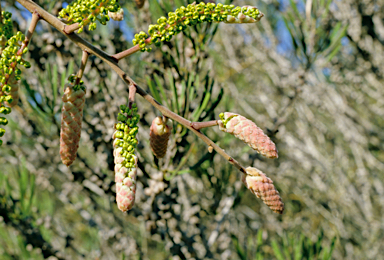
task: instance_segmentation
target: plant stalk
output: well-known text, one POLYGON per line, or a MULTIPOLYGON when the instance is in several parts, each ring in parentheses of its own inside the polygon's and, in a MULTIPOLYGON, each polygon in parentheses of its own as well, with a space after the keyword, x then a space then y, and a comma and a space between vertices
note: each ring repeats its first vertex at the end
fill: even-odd
POLYGON ((213 147, 213 149, 242 172, 245 173, 245 168, 210 139, 199 131, 192 127, 192 122, 184 118, 173 112, 166 107, 162 105, 143 89, 136 84, 117 64, 117 59, 94 46, 76 34, 66 34, 64 31, 66 25, 57 18, 46 11, 31 0, 16 0, 22 5, 31 12, 37 12, 40 14, 41 18, 61 32, 83 50, 87 50, 91 54, 96 56, 108 64, 120 77, 128 86, 133 84, 136 88, 136 92, 161 112, 165 116, 177 122, 190 130, 206 143, 209 146, 213 147))

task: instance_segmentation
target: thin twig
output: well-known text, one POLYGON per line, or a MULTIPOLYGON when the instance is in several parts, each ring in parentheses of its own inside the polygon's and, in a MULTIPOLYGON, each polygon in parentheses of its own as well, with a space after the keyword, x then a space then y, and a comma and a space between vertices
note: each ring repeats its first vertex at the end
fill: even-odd
POLYGON ((17 55, 21 56, 23 54, 23 50, 27 47, 29 43, 36 28, 37 24, 40 19, 40 15, 36 12, 33 12, 32 17, 32 19, 29 27, 24 40, 20 49, 18 50, 17 55))
POLYGON ((131 110, 132 106, 132 105, 135 101, 136 88, 135 83, 134 85, 133 83, 129 85, 129 107, 131 110))
POLYGON ((64 33, 67 34, 71 34, 75 31, 79 29, 80 27, 79 23, 74 23, 76 24, 66 25, 65 24, 65 28, 63 30, 64 33))
POLYGON ((209 127, 216 126, 219 124, 218 120, 211 120, 213 121, 197 122, 192 122, 191 124, 192 128, 194 128, 196 130, 200 130, 200 129, 209 127))
POLYGON ((89 54, 86 50, 83 50, 82 55, 81 65, 79 71, 78 71, 76 80, 75 85, 79 84, 84 72, 86 64, 88 60, 89 54))
POLYGON ((120 77, 129 87, 133 83, 136 87, 136 92, 157 109, 165 116, 179 123, 190 130, 206 143, 208 146, 212 146, 216 151, 218 153, 242 172, 245 173, 245 170, 243 166, 218 146, 210 139, 199 131, 194 129, 192 126, 192 122, 171 111, 157 101, 149 94, 135 83, 118 65, 116 61, 116 58, 109 55, 91 44, 75 34, 67 34, 63 31, 66 25, 57 18, 46 11, 31 0, 16 0, 22 5, 31 12, 37 11, 46 22, 47 22, 65 35, 82 49, 87 51, 91 54, 96 56, 108 64, 120 77))
MULTIPOLYGON (((138 44, 122 52, 116 54, 111 57, 113 57, 118 60, 120 60, 133 54, 141 50, 140 46, 138 44)), ((148 44, 150 42, 151 38, 152 37, 150 37, 146 39, 145 42, 146 43, 148 44)))
MULTIPOLYGON (((23 41, 23 46, 27 47, 29 43, 36 28, 37 24, 41 17, 40 16, 37 12, 34 12, 32 15, 32 19, 30 25, 26 34, 24 42, 23 41)), ((22 47, 21 52, 23 48, 24 47, 22 47)))

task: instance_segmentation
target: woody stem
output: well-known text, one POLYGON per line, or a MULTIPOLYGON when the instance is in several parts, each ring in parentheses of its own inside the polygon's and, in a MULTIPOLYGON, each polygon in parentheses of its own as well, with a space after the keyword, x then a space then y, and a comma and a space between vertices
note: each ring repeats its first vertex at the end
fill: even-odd
POLYGON ((199 122, 193 122, 191 123, 191 127, 195 129, 196 130, 201 130, 199 129, 215 126, 219 124, 218 121, 219 120, 211 120, 213 121, 199 122))
POLYGON ((18 52, 17 54, 20 56, 23 54, 23 50, 27 47, 29 43, 36 28, 37 24, 40 19, 40 15, 35 10, 32 15, 32 19, 29 27, 24 40, 21 47, 18 52))
POLYGON ((165 116, 177 122, 190 130, 195 134, 209 146, 213 147, 213 149, 242 172, 245 173, 245 168, 218 146, 210 139, 199 131, 195 129, 190 125, 193 123, 173 112, 166 107, 162 105, 143 89, 140 87, 118 66, 116 58, 104 52, 91 44, 76 34, 67 34, 63 31, 66 25, 57 18, 46 11, 34 2, 30 0, 16 0, 22 5, 31 12, 37 11, 45 21, 68 37, 68 38, 82 49, 99 58, 111 67, 119 76, 132 90, 136 88, 136 92, 157 109, 165 116))
POLYGON ((79 71, 78 71, 76 80, 75 85, 79 84, 84 72, 86 64, 88 60, 89 54, 86 50, 83 50, 82 55, 81 65, 79 71))

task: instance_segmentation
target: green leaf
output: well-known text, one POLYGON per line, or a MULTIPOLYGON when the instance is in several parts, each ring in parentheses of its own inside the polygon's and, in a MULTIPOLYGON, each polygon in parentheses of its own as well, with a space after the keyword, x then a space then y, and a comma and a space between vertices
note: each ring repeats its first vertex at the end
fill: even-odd
POLYGON ((296 4, 293 0, 289 0, 291 6, 295 14, 296 18, 302 21, 303 21, 303 16, 302 18, 301 14, 298 9, 296 4))
POLYGON ((197 120, 201 117, 200 116, 204 110, 207 106, 209 101, 210 101, 211 93, 206 93, 204 97, 204 99, 198 110, 195 110, 195 112, 193 116, 193 121, 199 121, 197 120))
POLYGON ((277 240, 272 240, 272 242, 271 243, 274 254, 277 259, 278 260, 285 260, 285 258, 284 258, 282 253, 276 241, 277 240))
POLYGON ((185 5, 184 1, 178 0, 174 0, 175 3, 177 7, 178 8, 185 5))
POLYGON ((56 103, 57 97, 58 92, 57 94, 59 88, 58 87, 58 66, 55 64, 53 67, 53 75, 51 83, 53 96, 52 105, 52 113, 54 113, 55 101, 56 103))
POLYGON ((154 77, 157 87, 159 90, 163 99, 166 103, 169 109, 170 107, 171 109, 171 104, 169 100, 171 100, 167 96, 165 92, 165 90, 162 83, 161 84, 161 80, 160 77, 156 74, 154 74, 154 77))
POLYGON ((155 100, 161 104, 162 100, 158 91, 155 87, 153 83, 153 82, 149 76, 146 76, 147 83, 149 87, 150 91, 152 95, 155 99, 155 100))
MULTIPOLYGON (((290 260, 291 259, 290 248, 290 243, 289 243, 290 241, 287 235, 286 234, 283 238, 283 250, 285 257, 286 260, 290 260)), ((292 237, 291 239, 293 239, 292 237)))
POLYGON ((303 259, 302 250, 302 245, 303 241, 305 238, 305 237, 302 233, 300 237, 298 242, 297 240, 294 246, 294 258, 295 260, 299 260, 303 259))
POLYGON ((247 259, 246 253, 245 253, 243 248, 241 247, 237 237, 233 235, 231 235, 232 241, 235 247, 237 253, 240 258, 240 259, 244 260, 248 260, 247 259))
POLYGON ((157 19, 161 17, 162 16, 164 16, 164 12, 162 8, 157 0, 149 0, 149 9, 152 16, 152 23, 156 24, 157 23, 157 19))
POLYGON ((177 92, 177 88, 175 83, 174 80, 171 70, 168 70, 167 74, 169 82, 170 85, 173 91, 173 97, 172 97, 177 113, 180 114, 181 107, 180 107, 178 94, 177 92))

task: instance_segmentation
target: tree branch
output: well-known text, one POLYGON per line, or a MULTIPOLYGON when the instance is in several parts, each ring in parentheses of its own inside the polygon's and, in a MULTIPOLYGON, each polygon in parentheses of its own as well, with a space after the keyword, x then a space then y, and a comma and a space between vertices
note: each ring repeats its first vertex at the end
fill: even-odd
POLYGON ((88 60, 89 54, 86 50, 83 50, 81 64, 79 71, 78 71, 76 80, 75 85, 79 84, 84 72, 86 64, 88 60))
POLYGON ((82 50, 86 50, 89 54, 93 54, 108 64, 120 77, 128 86, 134 84, 136 87, 136 92, 157 109, 165 116, 179 123, 193 132, 209 146, 213 147, 213 149, 242 172, 246 172, 243 166, 233 158, 206 136, 199 131, 194 129, 192 126, 192 122, 178 115, 159 103, 150 95, 146 91, 140 87, 118 66, 116 58, 99 49, 75 34, 66 34, 64 31, 66 25, 57 18, 46 11, 31 0, 16 0, 32 13, 37 12, 41 17, 43 19, 62 33, 81 48, 82 50))

